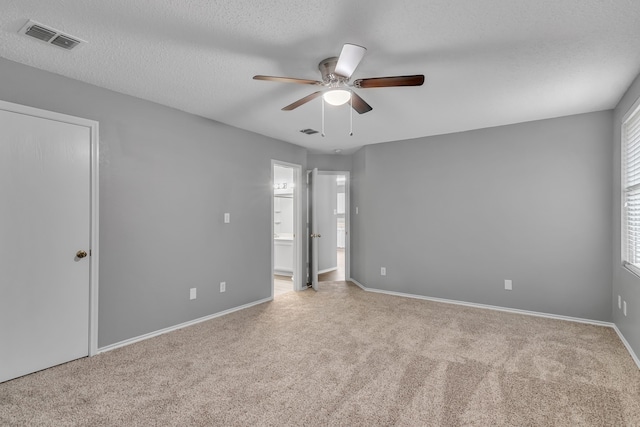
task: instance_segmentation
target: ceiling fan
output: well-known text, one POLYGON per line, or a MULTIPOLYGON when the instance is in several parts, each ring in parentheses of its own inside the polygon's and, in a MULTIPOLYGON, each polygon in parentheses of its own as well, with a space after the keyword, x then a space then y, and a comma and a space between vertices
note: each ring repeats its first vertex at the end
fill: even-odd
POLYGON ((325 102, 334 105, 342 105, 351 100, 351 107, 360 114, 371 111, 372 107, 357 94, 349 89, 353 88, 360 89, 405 86, 420 86, 424 83, 425 75, 415 75, 367 78, 354 80, 353 83, 348 82, 362 59, 366 51, 364 47, 352 44, 344 44, 339 57, 330 57, 320 62, 318 66, 322 76, 322 81, 284 77, 257 75, 252 79, 260 80, 321 86, 325 89, 314 92, 282 108, 283 111, 290 111, 322 95, 325 102))

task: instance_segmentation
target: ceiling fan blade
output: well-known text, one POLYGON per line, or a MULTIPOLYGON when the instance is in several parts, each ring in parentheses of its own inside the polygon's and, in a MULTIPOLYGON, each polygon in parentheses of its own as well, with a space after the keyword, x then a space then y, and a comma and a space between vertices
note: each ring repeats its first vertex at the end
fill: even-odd
POLYGON ((354 81, 353 86, 359 88, 374 88, 385 87, 408 86, 420 86, 424 83, 425 77, 424 75, 412 75, 408 76, 403 76, 383 77, 359 79, 354 81))
POLYGON ((335 73, 346 78, 350 78, 362 59, 366 51, 364 47, 352 44, 345 44, 343 47, 335 68, 335 73))
POLYGON ((261 75, 257 75, 252 78, 258 80, 273 81, 277 82, 290 83, 306 84, 313 85, 321 85, 322 82, 315 80, 302 79, 285 77, 267 76, 261 75))
POLYGON ((367 112, 372 110, 372 107, 367 103, 358 95, 354 92, 352 90, 351 94, 352 100, 351 99, 352 104, 352 108, 360 114, 363 114, 367 112))
POLYGON ((321 91, 317 91, 305 97, 300 99, 289 105, 281 109, 284 111, 290 111, 316 98, 322 94, 322 92, 321 91))

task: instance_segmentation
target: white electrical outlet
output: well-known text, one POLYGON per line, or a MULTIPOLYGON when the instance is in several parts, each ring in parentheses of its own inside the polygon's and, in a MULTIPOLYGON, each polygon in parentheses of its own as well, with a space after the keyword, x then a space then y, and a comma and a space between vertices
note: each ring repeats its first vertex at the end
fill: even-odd
POLYGON ((356 216, 359 212, 359 209, 356 205, 355 210, 356 216))
POLYGON ((226 291, 226 282, 220 282, 220 291, 221 293, 226 291))
POLYGON ((386 269, 385 267, 381 267, 381 271, 380 272, 381 276, 386 276, 386 269))
POLYGON ((622 303, 621 297, 622 296, 618 295, 618 308, 621 309, 622 303))
POLYGON ((224 213, 224 223, 230 223, 230 213, 224 213))
POLYGON ((512 280, 508 280, 508 279, 504 281, 504 284, 505 290, 512 290, 512 280))
POLYGON ((190 300, 192 300, 196 299, 196 288, 190 288, 190 300))
POLYGON ((623 301, 623 312, 624 316, 627 316, 627 306, 626 301, 623 301))

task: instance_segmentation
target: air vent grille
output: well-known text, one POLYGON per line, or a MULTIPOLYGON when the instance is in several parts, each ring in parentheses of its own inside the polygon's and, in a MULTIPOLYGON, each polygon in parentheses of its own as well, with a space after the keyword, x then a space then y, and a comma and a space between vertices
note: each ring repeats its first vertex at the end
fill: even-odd
POLYGON ((68 50, 72 49, 81 42, 64 35, 59 35, 56 37, 51 42, 51 44, 68 50))
POLYGON ((318 131, 317 130, 306 128, 308 129, 303 129, 299 131, 303 133, 310 135, 318 133, 318 131))
POLYGON ((65 34, 60 31, 31 20, 29 20, 19 31, 19 33, 29 36, 46 43, 66 50, 70 50, 86 42, 76 37, 65 34))
POLYGON ((48 42, 56 35, 56 32, 47 29, 38 25, 31 25, 25 32, 25 34, 43 41, 48 42))

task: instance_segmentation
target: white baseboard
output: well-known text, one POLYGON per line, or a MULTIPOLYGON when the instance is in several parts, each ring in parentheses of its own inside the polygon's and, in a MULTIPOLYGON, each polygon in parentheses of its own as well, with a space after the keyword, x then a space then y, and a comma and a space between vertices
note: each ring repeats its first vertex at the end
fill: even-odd
POLYGON ((267 298, 246 304, 206 316, 163 329, 135 337, 112 344, 98 349, 96 354, 103 353, 141 341, 161 335, 170 332, 190 326, 215 318, 219 317, 260 304, 273 300, 273 296, 267 298))
POLYGON ((293 271, 291 270, 274 268, 274 273, 275 275, 286 276, 293 276, 293 271))
POLYGON ((362 289, 362 290, 367 291, 368 291, 368 288, 367 288, 363 285, 354 279, 350 278, 348 281, 353 283, 362 289))
MULTIPOLYGON (((352 278, 347 279, 365 291, 409 298, 418 299, 471 307, 526 315, 602 326, 613 328, 639 369, 640 369, 640 360, 622 333, 614 323, 539 312, 474 303, 425 296, 377 289, 372 288, 368 288, 352 278)), ((215 318, 219 317, 260 304, 273 300, 273 296, 267 298, 236 307, 206 316, 153 332, 112 344, 98 349, 96 354, 103 353, 109 351, 170 332, 215 318)))
POLYGON ((640 369, 640 360, 633 350, 632 348, 622 333, 618 328, 617 325, 613 324, 613 328, 633 359, 639 369, 640 369))
POLYGON ((335 271, 339 268, 335 267, 331 267, 333 268, 330 268, 318 271, 318 274, 322 274, 327 273, 333 271, 335 271))
POLYGON ((525 310, 502 307, 489 305, 452 300, 405 293, 368 288, 350 277, 349 281, 353 283, 365 291, 403 297, 432 301, 465 306, 506 312, 553 319, 575 322, 613 328, 626 348, 640 370, 640 360, 635 353, 615 323, 599 321, 588 319, 579 318, 525 310))
POLYGON ((352 282, 364 290, 368 292, 380 293, 390 295, 416 299, 426 300, 445 303, 472 307, 519 314, 576 322, 608 327, 613 327, 614 323, 580 318, 526 310, 475 303, 426 296, 376 289, 367 287, 358 282, 353 279, 348 279, 352 282))

